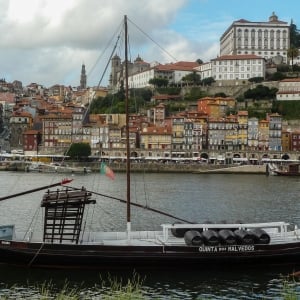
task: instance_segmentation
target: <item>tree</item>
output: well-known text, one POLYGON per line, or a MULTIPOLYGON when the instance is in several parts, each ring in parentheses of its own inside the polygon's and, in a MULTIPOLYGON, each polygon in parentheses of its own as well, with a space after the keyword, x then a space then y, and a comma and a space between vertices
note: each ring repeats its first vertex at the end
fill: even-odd
POLYGON ((209 86, 214 82, 215 82, 214 78, 212 77, 206 77, 208 78, 204 78, 202 81, 203 86, 204 85, 208 85, 209 86))
POLYGON ((168 86, 168 82, 169 83, 167 79, 162 78, 158 78, 156 77, 154 78, 153 78, 149 80, 149 84, 151 84, 155 86, 156 87, 168 86))
POLYGON ((260 83, 264 81, 264 78, 262 77, 251 77, 253 78, 249 78, 248 81, 251 82, 256 83, 260 83))
POLYGON ((244 98, 247 99, 253 99, 257 100, 264 99, 274 99, 276 96, 276 92, 279 90, 275 88, 270 88, 266 86, 260 85, 259 84, 256 88, 247 90, 244 94, 244 98))
POLYGON ((220 93, 215 93, 214 97, 218 97, 225 98, 228 96, 223 92, 218 92, 220 93))
POLYGON ((290 47, 293 48, 300 48, 300 35, 299 30, 298 30, 296 25, 294 24, 292 19, 290 26, 290 47))
POLYGON ((199 65, 203 64, 203 62, 199 57, 196 61, 199 65))
POLYGON ((276 73, 272 74, 270 79, 274 81, 279 81, 284 79, 285 77, 285 75, 283 73, 279 72, 274 72, 276 73))
POLYGON ((68 150, 65 155, 70 156, 71 159, 86 158, 91 155, 91 148, 90 144, 86 143, 73 143, 68 150))
POLYGON ((200 75, 196 72, 191 72, 193 73, 188 74, 183 77, 182 76, 182 80, 183 82, 192 83, 194 85, 199 85, 201 81, 201 79, 200 75))
POLYGON ((292 47, 288 49, 287 54, 290 59, 291 57, 292 65, 292 70, 293 72, 294 58, 297 57, 299 55, 299 51, 298 48, 294 47, 293 45, 292 47))
POLYGON ((187 101, 197 101, 198 99, 203 97, 207 95, 200 89, 202 88, 197 87, 193 87, 189 89, 189 93, 188 93, 184 96, 184 100, 187 101))

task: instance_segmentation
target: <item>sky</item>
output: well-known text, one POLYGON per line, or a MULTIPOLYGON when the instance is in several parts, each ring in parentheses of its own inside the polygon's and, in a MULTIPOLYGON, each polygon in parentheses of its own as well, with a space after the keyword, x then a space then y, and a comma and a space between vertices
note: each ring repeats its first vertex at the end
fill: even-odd
MULTIPOLYGON (((243 18, 249 21, 258 22, 267 21, 274 11, 279 20, 295 24, 300 29, 300 0, 294 0, 285 1, 279 0, 253 0, 249 1, 235 0, 94 0, 0 0, 0 78, 4 78, 8 83, 17 80, 22 81, 24 86, 34 82, 50 88, 53 84, 60 84, 68 86, 79 86, 81 67, 85 63, 88 86, 107 86, 110 72, 109 60, 121 28, 124 15, 128 16, 129 46, 129 58, 133 61, 138 55, 145 61, 151 63, 156 61, 163 64, 179 61, 195 61, 200 58, 205 63, 219 54, 219 39, 228 27, 235 21, 243 18)), ((115 49, 114 54, 124 55, 121 42, 115 49)))

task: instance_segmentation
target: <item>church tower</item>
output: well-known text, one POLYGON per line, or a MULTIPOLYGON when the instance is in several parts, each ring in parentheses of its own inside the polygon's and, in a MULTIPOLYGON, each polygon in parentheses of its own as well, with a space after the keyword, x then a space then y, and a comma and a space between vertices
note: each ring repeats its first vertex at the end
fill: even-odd
POLYGON ((116 88, 118 84, 119 79, 121 75, 120 73, 121 73, 122 66, 120 57, 117 55, 115 55, 111 60, 111 69, 110 82, 109 82, 112 89, 116 88))
POLYGON ((82 64, 81 74, 80 81, 80 89, 86 89, 87 82, 87 78, 86 73, 85 66, 86 65, 82 64))

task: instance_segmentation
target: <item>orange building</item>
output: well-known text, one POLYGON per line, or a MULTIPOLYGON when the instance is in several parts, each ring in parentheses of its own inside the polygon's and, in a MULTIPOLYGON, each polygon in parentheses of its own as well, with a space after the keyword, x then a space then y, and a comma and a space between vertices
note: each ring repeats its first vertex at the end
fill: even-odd
POLYGON ((208 115, 208 116, 216 118, 225 116, 228 109, 233 109, 235 106, 235 99, 230 97, 223 98, 221 97, 206 97, 199 99, 197 103, 197 107, 198 111, 208 115))

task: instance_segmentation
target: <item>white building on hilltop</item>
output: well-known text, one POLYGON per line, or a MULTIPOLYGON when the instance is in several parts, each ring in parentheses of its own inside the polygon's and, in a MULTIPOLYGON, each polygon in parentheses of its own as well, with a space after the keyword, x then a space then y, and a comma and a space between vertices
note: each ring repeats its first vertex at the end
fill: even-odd
POLYGON ((150 68, 130 75, 128 79, 129 81, 129 88, 143 88, 151 86, 149 82, 150 79, 159 78, 168 80, 169 84, 179 85, 182 84, 182 78, 189 74, 197 71, 195 68, 200 65, 196 62, 180 61, 179 62, 164 64, 158 64, 150 68))
POLYGON ((252 22, 242 19, 233 22, 220 38, 220 55, 239 55, 243 54, 245 55, 252 54, 260 56, 268 60, 273 60, 276 58, 279 63, 283 62, 287 64, 287 51, 290 46, 290 37, 289 24, 286 22, 280 21, 274 12, 267 22, 252 22))
POLYGON ((208 63, 203 64, 195 68, 199 72, 202 80, 203 79, 210 77, 214 78, 214 80, 219 82, 223 81, 227 81, 227 83, 235 84, 239 81, 244 81, 254 77, 261 77, 265 78, 266 63, 264 58, 254 55, 225 55, 213 59, 208 63))
POLYGON ((216 81, 219 80, 247 80, 254 77, 265 77, 265 60, 261 57, 254 55, 224 55, 212 60, 211 59, 212 65, 212 73, 213 77, 216 81))
POLYGON ((297 100, 298 102, 300 99, 300 78, 286 78, 288 79, 281 80, 279 83, 279 89, 277 93, 276 94, 276 100, 283 101, 297 100))

